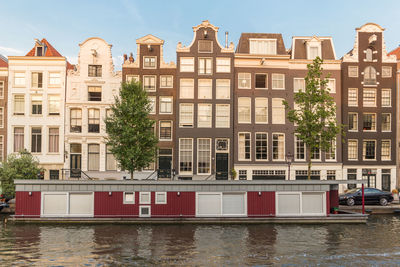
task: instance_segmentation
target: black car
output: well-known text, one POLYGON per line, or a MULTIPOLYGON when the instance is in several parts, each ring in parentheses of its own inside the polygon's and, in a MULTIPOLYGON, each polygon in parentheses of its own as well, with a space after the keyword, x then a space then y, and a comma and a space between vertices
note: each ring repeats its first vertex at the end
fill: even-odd
MULTIPOLYGON (((365 204, 379 204, 383 206, 385 206, 389 203, 393 201, 393 198, 392 193, 379 190, 380 189, 372 188, 365 188, 364 191, 364 198, 365 204)), ((362 204, 362 192, 360 188, 356 188, 348 191, 346 193, 339 196, 339 203, 345 205, 352 206, 356 204, 362 204)))

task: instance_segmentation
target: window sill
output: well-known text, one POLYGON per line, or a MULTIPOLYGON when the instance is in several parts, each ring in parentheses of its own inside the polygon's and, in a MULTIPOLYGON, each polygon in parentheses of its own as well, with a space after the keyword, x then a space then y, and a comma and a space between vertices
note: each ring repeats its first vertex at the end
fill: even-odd
POLYGON ((242 89, 249 90, 252 88, 250 87, 247 88, 243 87, 238 87, 238 89, 242 89))
POLYGON ((272 88, 272 90, 285 90, 285 88, 272 88))
POLYGON ((268 90, 268 88, 257 88, 257 87, 254 89, 259 90, 268 90))

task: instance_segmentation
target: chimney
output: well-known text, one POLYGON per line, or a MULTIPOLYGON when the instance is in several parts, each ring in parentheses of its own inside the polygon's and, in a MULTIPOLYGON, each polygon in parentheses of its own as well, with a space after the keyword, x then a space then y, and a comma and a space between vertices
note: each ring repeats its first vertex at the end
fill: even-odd
POLYGON ((225 33, 225 48, 228 48, 228 34, 229 34, 227 30, 225 33))

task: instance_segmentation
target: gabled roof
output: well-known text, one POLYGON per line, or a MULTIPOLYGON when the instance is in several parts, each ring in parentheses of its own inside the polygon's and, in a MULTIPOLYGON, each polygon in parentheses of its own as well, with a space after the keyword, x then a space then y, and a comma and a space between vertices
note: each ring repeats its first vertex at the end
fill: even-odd
MULTIPOLYGON (((44 56, 47 57, 62 57, 62 56, 48 41, 44 38, 39 42, 45 46, 45 52, 44 56)), ((27 56, 35 56, 35 49, 38 43, 36 42, 34 47, 25 55, 27 56)))
POLYGON ((151 34, 149 34, 140 38, 136 39, 136 43, 139 44, 156 44, 163 45, 165 41, 151 34))
POLYGON ((287 53, 282 36, 282 34, 270 33, 242 33, 239 40, 236 50, 236 53, 250 54, 250 39, 276 39, 277 41, 277 55, 287 55, 287 53))
POLYGON ((335 60, 336 56, 333 43, 332 37, 326 36, 317 36, 293 36, 292 39, 291 55, 291 59, 307 59, 307 43, 314 42, 321 42, 321 56, 323 60, 335 60))
POLYGON ((7 69, 8 65, 8 61, 7 58, 6 58, 2 55, 0 55, 0 67, 6 67, 7 69))
POLYGON ((400 60, 400 46, 398 47, 389 53, 387 54, 390 55, 395 55, 397 58, 397 60, 400 60))

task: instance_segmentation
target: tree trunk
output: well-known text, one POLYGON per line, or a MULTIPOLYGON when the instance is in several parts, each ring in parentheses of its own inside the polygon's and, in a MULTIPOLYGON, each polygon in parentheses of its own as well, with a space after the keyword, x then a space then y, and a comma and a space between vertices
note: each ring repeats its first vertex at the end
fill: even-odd
POLYGON ((307 176, 308 174, 308 180, 311 180, 311 164, 312 166, 311 159, 311 150, 309 145, 306 145, 306 154, 308 169, 307 176))
POLYGON ((133 171, 130 171, 130 179, 133 180, 133 171))

